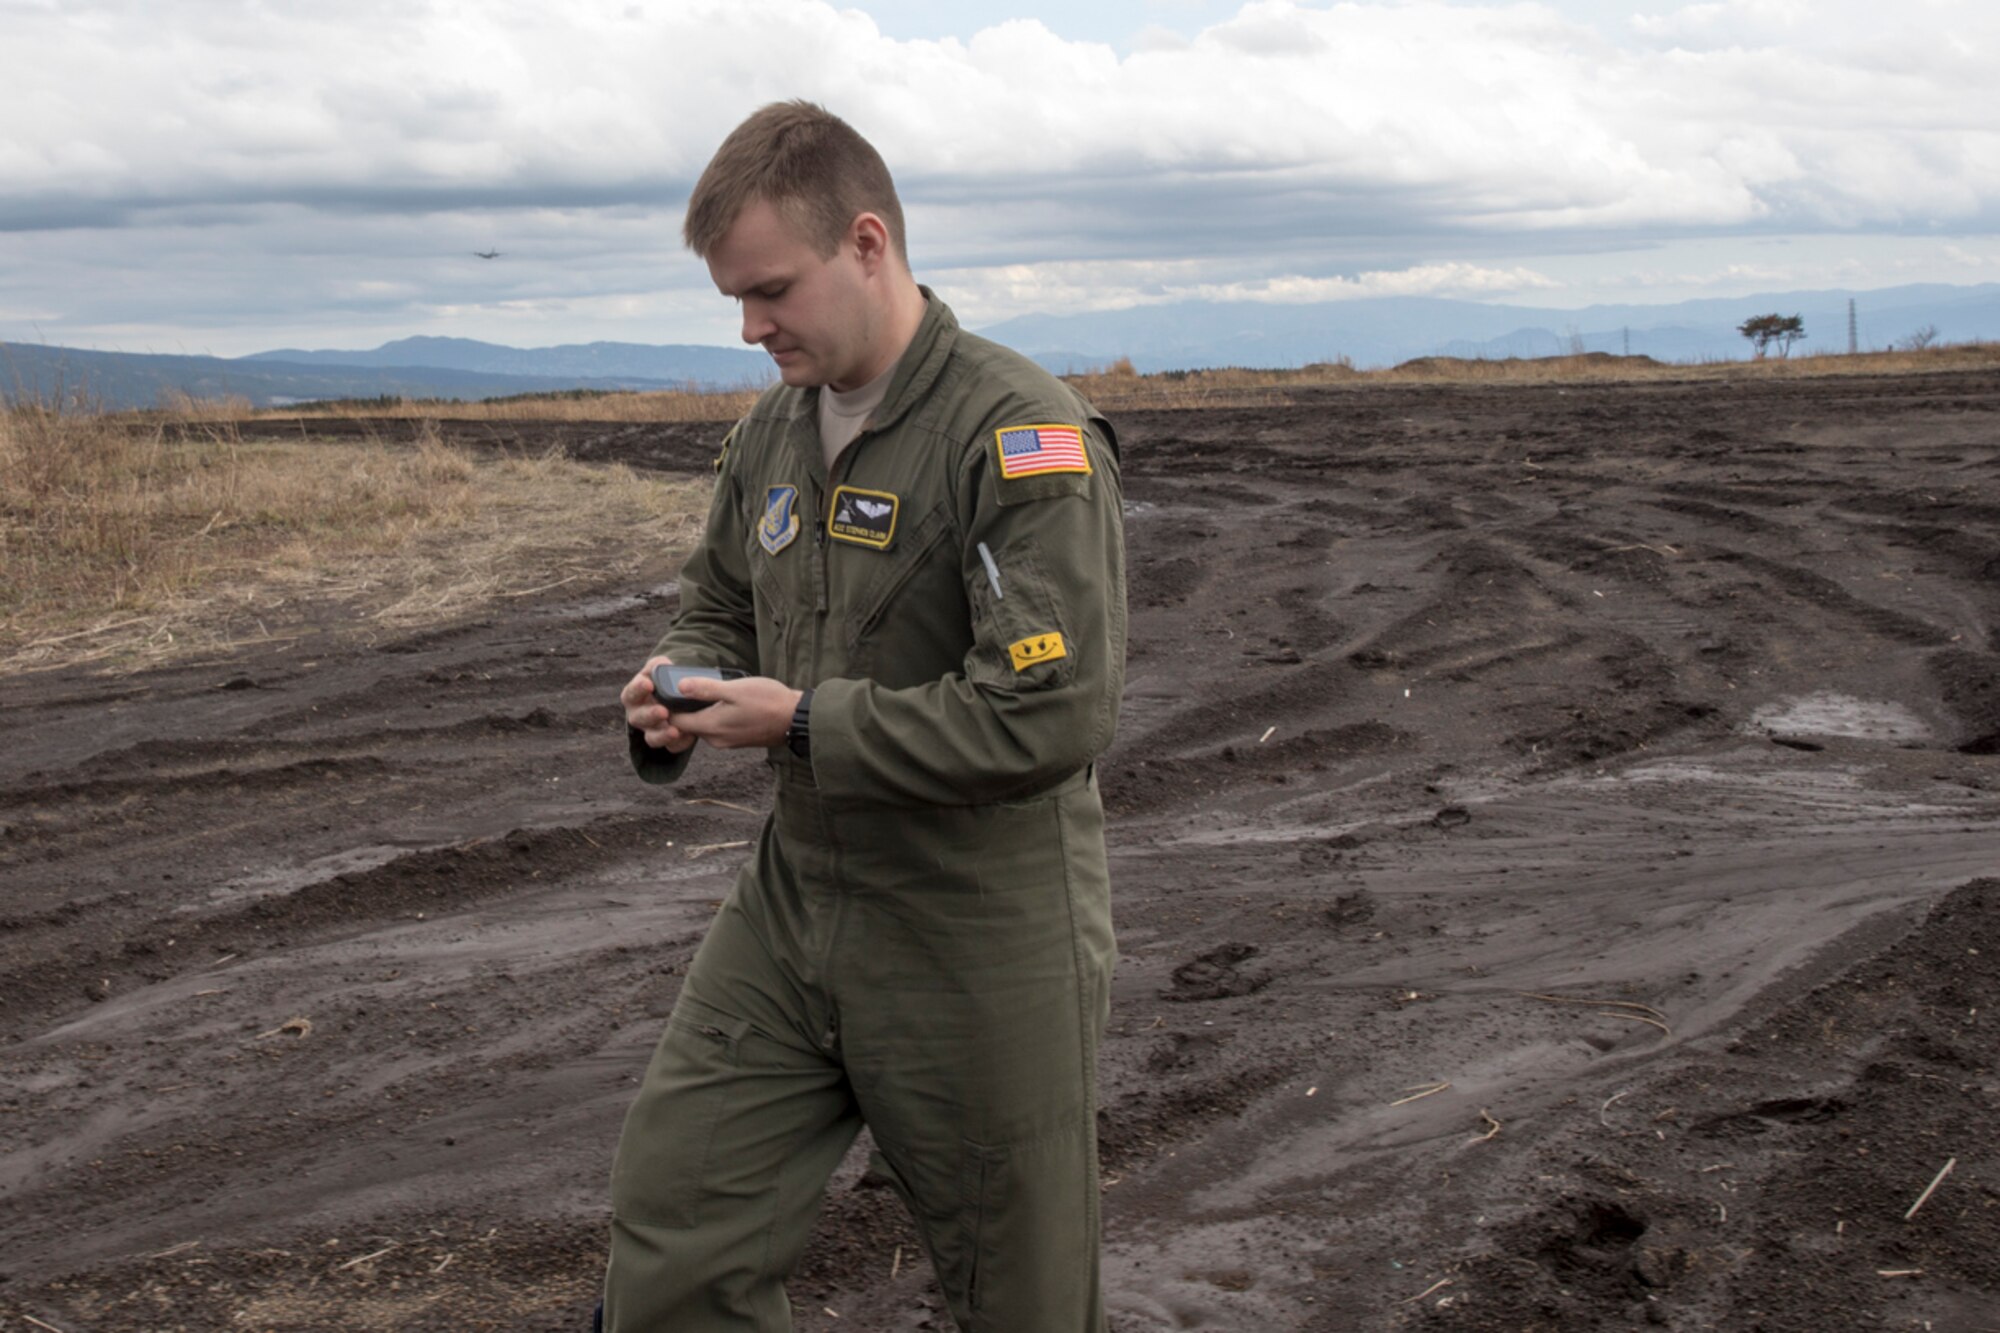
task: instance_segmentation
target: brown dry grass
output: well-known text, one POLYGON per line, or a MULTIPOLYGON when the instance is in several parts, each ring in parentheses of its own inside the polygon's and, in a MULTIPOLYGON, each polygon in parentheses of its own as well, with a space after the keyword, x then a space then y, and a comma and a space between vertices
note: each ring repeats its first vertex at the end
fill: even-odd
POLYGON ((1832 378, 1857 375, 1929 373, 2000 366, 2000 344, 1962 344, 1914 351, 1889 351, 1857 354, 1823 353, 1745 361, 1719 361, 1693 364, 1661 362, 1642 356, 1625 357, 1596 353, 1529 359, 1477 360, 1444 357, 1420 358, 1383 371, 1365 372, 1364 379, 1374 382, 1424 381, 1517 382, 1525 383, 1832 378))
POLYGON ((557 586, 598 583, 629 575, 691 539, 707 497, 703 483, 644 478, 625 468, 581 465, 559 457, 480 459, 443 441, 434 425, 418 430, 415 442, 241 441, 229 423, 143 422, 29 406, 0 412, 0 672, 89 662, 122 669, 253 641, 299 637, 324 624, 360 634, 464 615, 489 602, 557 586))
POLYGON ((1361 382, 1366 376, 1345 362, 1320 363, 1297 369, 1271 370, 1232 368, 1161 372, 1144 375, 1137 373, 1128 358, 1121 358, 1105 371, 1064 376, 1102 412, 1136 409, 1194 410, 1204 408, 1244 407, 1289 402, 1288 389, 1361 382))
POLYGON ((749 411, 760 389, 687 389, 640 392, 577 391, 520 395, 480 401, 399 398, 391 396, 306 403, 261 409, 240 395, 199 399, 175 390, 162 396, 160 409, 121 414, 132 420, 183 428, 189 425, 236 425, 259 420, 367 420, 637 423, 668 422, 733 422, 749 411))
POLYGON ((1640 382, 1671 380, 1723 381, 1765 378, 1800 379, 1856 375, 1930 373, 2000 366, 2000 344, 1987 343, 1852 355, 1832 354, 1689 365, 1598 353, 1543 358, 1482 360, 1445 357, 1420 358, 1387 369, 1360 371, 1345 362, 1321 363, 1295 369, 1259 370, 1232 368, 1139 375, 1124 358, 1104 372, 1066 376, 1102 411, 1259 406, 1293 402, 1293 392, 1337 387, 1362 392, 1374 387, 1413 384, 1550 384, 1640 382))
MULTIPOLYGON (((291 637, 335 606, 342 622, 364 631, 462 615, 494 599, 623 577, 691 537, 703 503, 701 483, 646 480, 625 469, 581 466, 560 458, 478 460, 443 441, 436 420, 730 421, 747 410, 755 391, 556 395, 473 404, 357 403, 323 409, 323 416, 402 417, 427 422, 412 444, 242 441, 235 425, 265 416, 242 399, 177 401, 161 412, 113 417, 31 404, 0 408, 0 672, 78 661, 135 666, 257 638, 291 637)), ((1952 371, 2000 366, 2000 343, 1852 355, 1826 355, 1690 366, 1597 354, 1527 360, 1422 359, 1367 373, 1338 362, 1287 370, 1220 369, 1140 375, 1124 359, 1106 371, 1069 378, 1105 411, 1285 404, 1296 391, 1425 383, 1545 383, 1824 377, 1952 371)))
MULTIPOLYGON (((1345 359, 1286 369, 1221 368, 1139 374, 1125 357, 1105 370, 1064 376, 1104 412, 1138 409, 1191 410, 1285 404, 1299 391, 1422 383, 1539 384, 1836 377, 1845 375, 1922 373, 2000 366, 2000 344, 1987 343, 1857 354, 1808 354, 1790 358, 1686 364, 1598 353, 1519 359, 1418 358, 1387 369, 1357 370, 1345 359)), ((640 393, 578 392, 519 396, 475 403, 376 399, 258 410, 243 400, 175 400, 147 419, 222 424, 272 418, 371 418, 454 421, 673 422, 731 422, 748 412, 758 389, 709 390, 689 389, 640 393)))
MULTIPOLYGON (((460 420, 631 422, 734 421, 749 411, 759 393, 757 389, 690 390, 619 393, 586 392, 526 395, 479 402, 446 402, 391 399, 359 400, 277 409, 255 414, 291 417, 374 418, 460 420)), ((245 402, 243 414, 231 419, 244 420, 253 414, 245 402)))

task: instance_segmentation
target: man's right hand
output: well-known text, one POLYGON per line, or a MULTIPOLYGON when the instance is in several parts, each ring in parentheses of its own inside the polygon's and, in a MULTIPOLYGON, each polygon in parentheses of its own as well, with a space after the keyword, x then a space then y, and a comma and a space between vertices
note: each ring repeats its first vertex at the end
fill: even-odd
POLYGON ((628 725, 642 733, 648 745, 675 753, 685 752, 693 746, 696 738, 677 729, 667 708, 658 702, 652 680, 653 668, 671 662, 665 655, 650 658, 621 691, 620 698, 628 725))

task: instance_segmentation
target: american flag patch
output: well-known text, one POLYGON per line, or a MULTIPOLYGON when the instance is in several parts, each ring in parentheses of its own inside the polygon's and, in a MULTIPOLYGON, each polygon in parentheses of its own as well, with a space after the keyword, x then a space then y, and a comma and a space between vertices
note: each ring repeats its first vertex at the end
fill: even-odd
POLYGON ((1001 428, 995 432, 1002 477, 1010 479, 1049 473, 1092 473, 1092 468, 1084 447, 1081 430, 1073 425, 1043 424, 1001 428))

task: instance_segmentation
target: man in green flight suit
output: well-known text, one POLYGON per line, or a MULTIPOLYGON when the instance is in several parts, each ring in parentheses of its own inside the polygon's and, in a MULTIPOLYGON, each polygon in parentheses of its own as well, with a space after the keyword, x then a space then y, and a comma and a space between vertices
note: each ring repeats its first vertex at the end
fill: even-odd
POLYGON ((623 1131, 613 1175, 613 1232, 603 1315, 613 1333, 701 1333, 792 1328, 783 1282, 797 1262, 831 1173, 866 1122, 884 1174, 909 1204, 959 1328, 994 1333, 1098 1333, 1102 1328, 1094 1071, 1114 958, 1102 813, 1092 764, 1113 736, 1123 676, 1126 621, 1118 454, 1111 429, 1078 394, 1023 358, 966 332, 909 270, 894 184, 872 146, 823 108, 796 102, 763 107, 725 139, 691 197, 684 236, 782 375, 724 440, 705 536, 681 573, 679 612, 652 657, 622 690, 635 767, 651 783, 677 779, 694 744, 765 747, 777 778, 773 813, 696 956, 623 1131), (746 678, 685 683, 699 710, 665 708, 650 673, 665 662, 742 670, 746 678))

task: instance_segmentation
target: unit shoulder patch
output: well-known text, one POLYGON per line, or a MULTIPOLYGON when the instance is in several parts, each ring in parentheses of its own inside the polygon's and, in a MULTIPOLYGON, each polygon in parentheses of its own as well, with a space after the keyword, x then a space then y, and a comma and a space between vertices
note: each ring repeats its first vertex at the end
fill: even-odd
POLYGON ((894 540, 899 509, 899 497, 894 494, 845 485, 836 488, 831 498, 828 534, 834 539, 879 550, 886 550, 894 540))
POLYGON ((774 485, 767 488, 764 511, 758 526, 758 541, 767 552, 775 555, 791 544, 797 537, 801 526, 797 508, 798 490, 795 485, 774 485))
POLYGON ((728 456, 731 446, 740 427, 739 423, 725 434, 713 461, 712 470, 719 474, 728 456))

